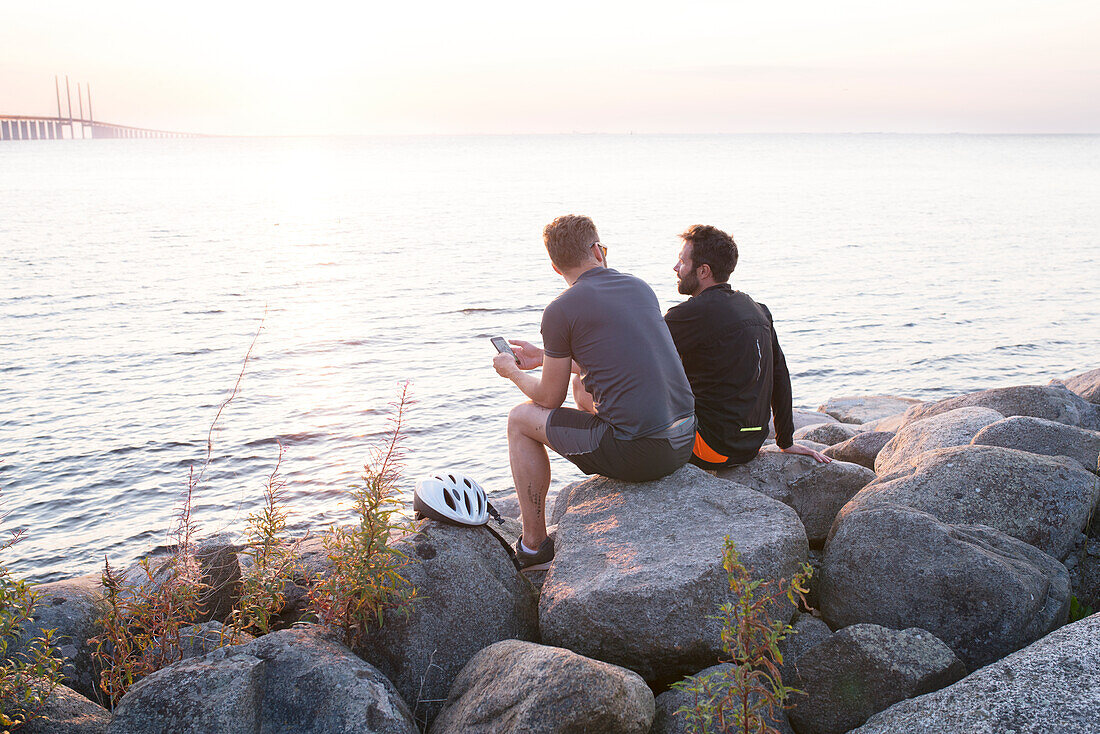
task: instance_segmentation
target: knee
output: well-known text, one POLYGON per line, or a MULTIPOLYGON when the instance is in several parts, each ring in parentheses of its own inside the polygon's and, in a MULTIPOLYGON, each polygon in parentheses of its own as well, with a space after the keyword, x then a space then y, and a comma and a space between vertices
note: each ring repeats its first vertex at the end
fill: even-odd
POLYGON ((525 432, 524 427, 528 418, 532 404, 528 402, 519 404, 513 407, 509 413, 508 418, 508 433, 510 436, 517 435, 521 435, 525 432))

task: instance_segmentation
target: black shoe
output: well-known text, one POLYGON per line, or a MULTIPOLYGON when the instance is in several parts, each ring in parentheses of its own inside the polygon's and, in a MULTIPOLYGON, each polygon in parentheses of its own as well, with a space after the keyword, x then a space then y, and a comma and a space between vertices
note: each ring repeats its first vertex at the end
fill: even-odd
POLYGON ((522 538, 517 540, 515 550, 517 564, 522 572, 530 572, 548 569, 555 556, 554 543, 553 538, 548 536, 540 545, 536 553, 529 553, 522 547, 522 538))

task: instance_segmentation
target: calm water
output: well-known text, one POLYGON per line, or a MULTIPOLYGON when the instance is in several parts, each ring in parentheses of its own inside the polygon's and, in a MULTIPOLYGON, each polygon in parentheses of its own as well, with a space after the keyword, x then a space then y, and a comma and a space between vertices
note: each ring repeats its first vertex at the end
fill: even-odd
MULTIPOLYGON (((240 532, 284 443, 284 474, 299 529, 346 518, 341 491, 356 478, 404 380, 411 380, 415 403, 407 413, 407 482, 437 467, 460 466, 492 490, 510 487, 505 438, 506 412, 520 394, 492 370, 490 335, 537 339, 541 308, 564 287, 545 259, 540 228, 558 214, 577 211, 594 217, 613 266, 649 280, 665 307, 678 302, 672 270, 682 229, 695 222, 712 223, 733 231, 742 253, 734 284, 771 307, 792 372, 796 405, 813 408, 832 395, 884 392, 926 398, 1008 384, 1040 383, 1100 365, 1100 321, 1096 290, 1100 274, 1100 137, 865 136, 543 137, 112 141, 52 141, 0 144, 0 478, 7 529, 26 527, 27 538, 5 554, 8 566, 39 581, 97 570, 105 555, 122 564, 165 537, 193 464, 201 461, 216 407, 232 387, 266 308, 267 318, 238 395, 215 431, 214 460, 194 504, 204 534, 240 532)), ((554 460, 555 484, 580 476, 567 463, 554 460)))

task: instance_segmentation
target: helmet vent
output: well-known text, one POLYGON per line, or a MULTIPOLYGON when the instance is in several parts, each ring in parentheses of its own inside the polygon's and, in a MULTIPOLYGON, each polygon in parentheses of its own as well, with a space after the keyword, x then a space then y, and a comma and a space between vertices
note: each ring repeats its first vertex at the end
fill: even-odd
POLYGON ((447 491, 443 491, 443 496, 446 503, 451 510, 457 510, 455 500, 451 492, 447 491))

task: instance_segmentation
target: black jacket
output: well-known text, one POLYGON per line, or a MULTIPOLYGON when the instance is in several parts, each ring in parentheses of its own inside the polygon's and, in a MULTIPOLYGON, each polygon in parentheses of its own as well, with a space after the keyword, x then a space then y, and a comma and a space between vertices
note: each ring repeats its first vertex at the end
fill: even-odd
POLYGON ((694 395, 699 434, 710 447, 738 463, 750 460, 768 437, 769 416, 774 413, 777 444, 783 449, 793 445, 792 395, 789 373, 767 307, 725 283, 713 286, 667 311, 665 320, 681 358, 694 395))

